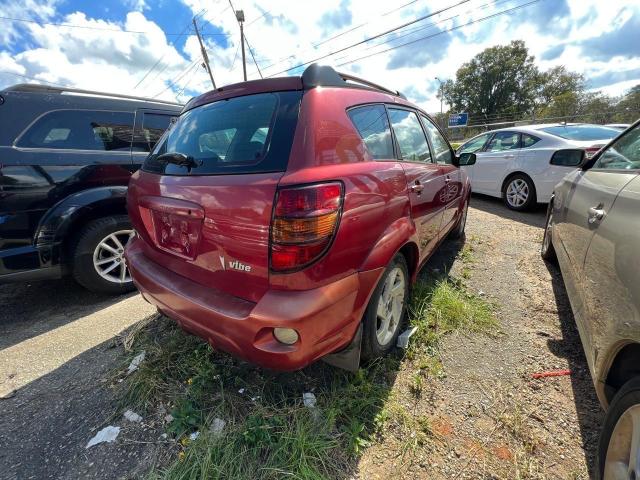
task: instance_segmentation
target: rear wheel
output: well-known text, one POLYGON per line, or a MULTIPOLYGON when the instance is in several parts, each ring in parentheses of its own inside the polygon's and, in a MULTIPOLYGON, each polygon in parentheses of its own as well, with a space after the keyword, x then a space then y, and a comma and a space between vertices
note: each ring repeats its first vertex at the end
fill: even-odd
POLYGON ((366 359, 371 359, 379 357, 390 351, 396 343, 404 319, 409 290, 409 278, 406 260, 402 254, 396 254, 386 269, 375 290, 368 304, 363 320, 362 356, 366 359))
POLYGON ((640 479, 640 378, 634 378, 625 384, 615 396, 607 412, 599 443, 598 462, 598 471, 600 478, 608 480, 627 479, 640 479))
POLYGON ((117 294, 131 291, 135 288, 129 273, 124 256, 124 247, 134 233, 127 216, 123 215, 100 218, 90 222, 83 228, 73 253, 73 276, 78 283, 89 290, 102 293, 117 294))
POLYGON ((521 211, 527 210, 536 203, 536 194, 535 187, 532 181, 528 176, 521 174, 516 174, 508 179, 505 183, 503 194, 503 199, 506 206, 512 210, 521 211))

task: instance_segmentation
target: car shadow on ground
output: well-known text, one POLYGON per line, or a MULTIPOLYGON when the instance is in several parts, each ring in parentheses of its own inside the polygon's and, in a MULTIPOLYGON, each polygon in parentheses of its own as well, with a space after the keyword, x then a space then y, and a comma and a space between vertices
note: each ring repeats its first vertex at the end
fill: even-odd
POLYGON ((0 311, 0 350, 10 347, 25 340, 35 337, 108 307, 138 293, 137 292, 125 295, 110 295, 91 292, 83 288, 71 279, 61 279, 27 283, 15 283, 0 285, 0 303, 2 307, 0 311))
MULTIPOLYGON (((2 412, 0 419, 0 479, 37 478, 99 478, 103 479, 136 478, 132 473, 146 460, 145 452, 156 448, 153 441, 159 438, 147 432, 145 439, 152 441, 137 443, 135 437, 127 441, 134 433, 131 428, 133 424, 123 421, 121 417, 113 418, 118 408, 108 382, 112 370, 122 359, 122 349, 112 340, 108 340, 78 355, 57 368, 23 386, 11 397, 0 401, 2 412), (87 450, 86 444, 100 429, 109 424, 120 426, 121 430, 116 443, 98 445, 87 450)), ((51 352, 42 352, 43 357, 51 352)))
POLYGON ((590 478, 596 478, 596 462, 599 436, 604 416, 597 398, 584 352, 561 273, 557 265, 547 262, 546 266, 550 273, 562 334, 562 340, 548 339, 548 346, 550 351, 559 357, 563 357, 567 359, 571 373, 570 377, 572 386, 582 442, 590 478))
POLYGON ((520 212, 511 210, 506 207, 501 199, 485 195, 474 193, 471 198, 470 207, 511 220, 531 226, 543 228, 545 225, 547 204, 537 204, 531 210, 524 212, 520 212))

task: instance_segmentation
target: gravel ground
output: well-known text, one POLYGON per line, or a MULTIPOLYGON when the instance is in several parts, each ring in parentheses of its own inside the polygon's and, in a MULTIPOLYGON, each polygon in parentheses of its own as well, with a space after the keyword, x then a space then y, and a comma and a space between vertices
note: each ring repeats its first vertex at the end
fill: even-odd
MULTIPOLYGON (((474 196, 467 224, 467 241, 475 248, 470 261, 455 259, 460 245, 446 242, 422 274, 436 268, 450 270, 454 276, 465 275, 467 288, 495 303, 503 333, 495 338, 482 335, 448 337, 442 350, 446 378, 431 380, 420 399, 409 394, 412 371, 399 370, 393 389, 418 414, 430 416, 434 438, 429 455, 409 461, 398 453, 397 446, 378 442, 365 451, 354 474, 359 478, 397 478, 400 473, 412 478, 588 478, 592 468, 602 414, 596 399, 560 275, 540 259, 538 252, 544 221, 544 209, 522 214, 508 211, 498 200, 474 196), (532 381, 531 373, 569 367, 572 375, 532 381)), ((0 436, 0 479, 59 478, 128 478, 146 470, 160 454, 157 431, 113 417, 118 407, 109 386, 111 371, 123 361, 122 345, 113 340, 127 328, 155 312, 139 295, 111 298, 88 293, 69 280, 28 284, 0 286, 0 436), (84 449, 89 439, 108 423, 122 427, 117 443, 84 449)))

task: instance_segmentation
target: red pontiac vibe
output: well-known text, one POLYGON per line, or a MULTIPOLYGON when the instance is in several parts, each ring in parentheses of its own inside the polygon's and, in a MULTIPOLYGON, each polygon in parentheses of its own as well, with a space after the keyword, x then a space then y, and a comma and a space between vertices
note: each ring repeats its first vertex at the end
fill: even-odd
POLYGON ((321 358, 331 363, 354 371, 361 359, 378 357, 393 348, 403 322, 410 288, 423 264, 447 235, 463 236, 470 191, 469 181, 458 166, 475 162, 474 153, 457 157, 432 119, 398 93, 323 66, 310 65, 301 76, 251 81, 222 87, 191 100, 130 182, 127 207, 137 234, 127 247, 126 255, 132 278, 144 297, 188 331, 208 340, 215 347, 270 369, 297 370, 321 358))

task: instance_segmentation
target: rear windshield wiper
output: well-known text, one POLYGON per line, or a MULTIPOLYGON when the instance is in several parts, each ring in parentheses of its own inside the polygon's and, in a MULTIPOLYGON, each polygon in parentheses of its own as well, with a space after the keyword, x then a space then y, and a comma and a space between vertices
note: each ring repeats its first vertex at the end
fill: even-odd
POLYGON ((177 152, 170 152, 157 156, 156 160, 160 162, 171 163, 180 166, 187 167, 189 170, 200 165, 192 156, 188 156, 184 154, 177 152))

